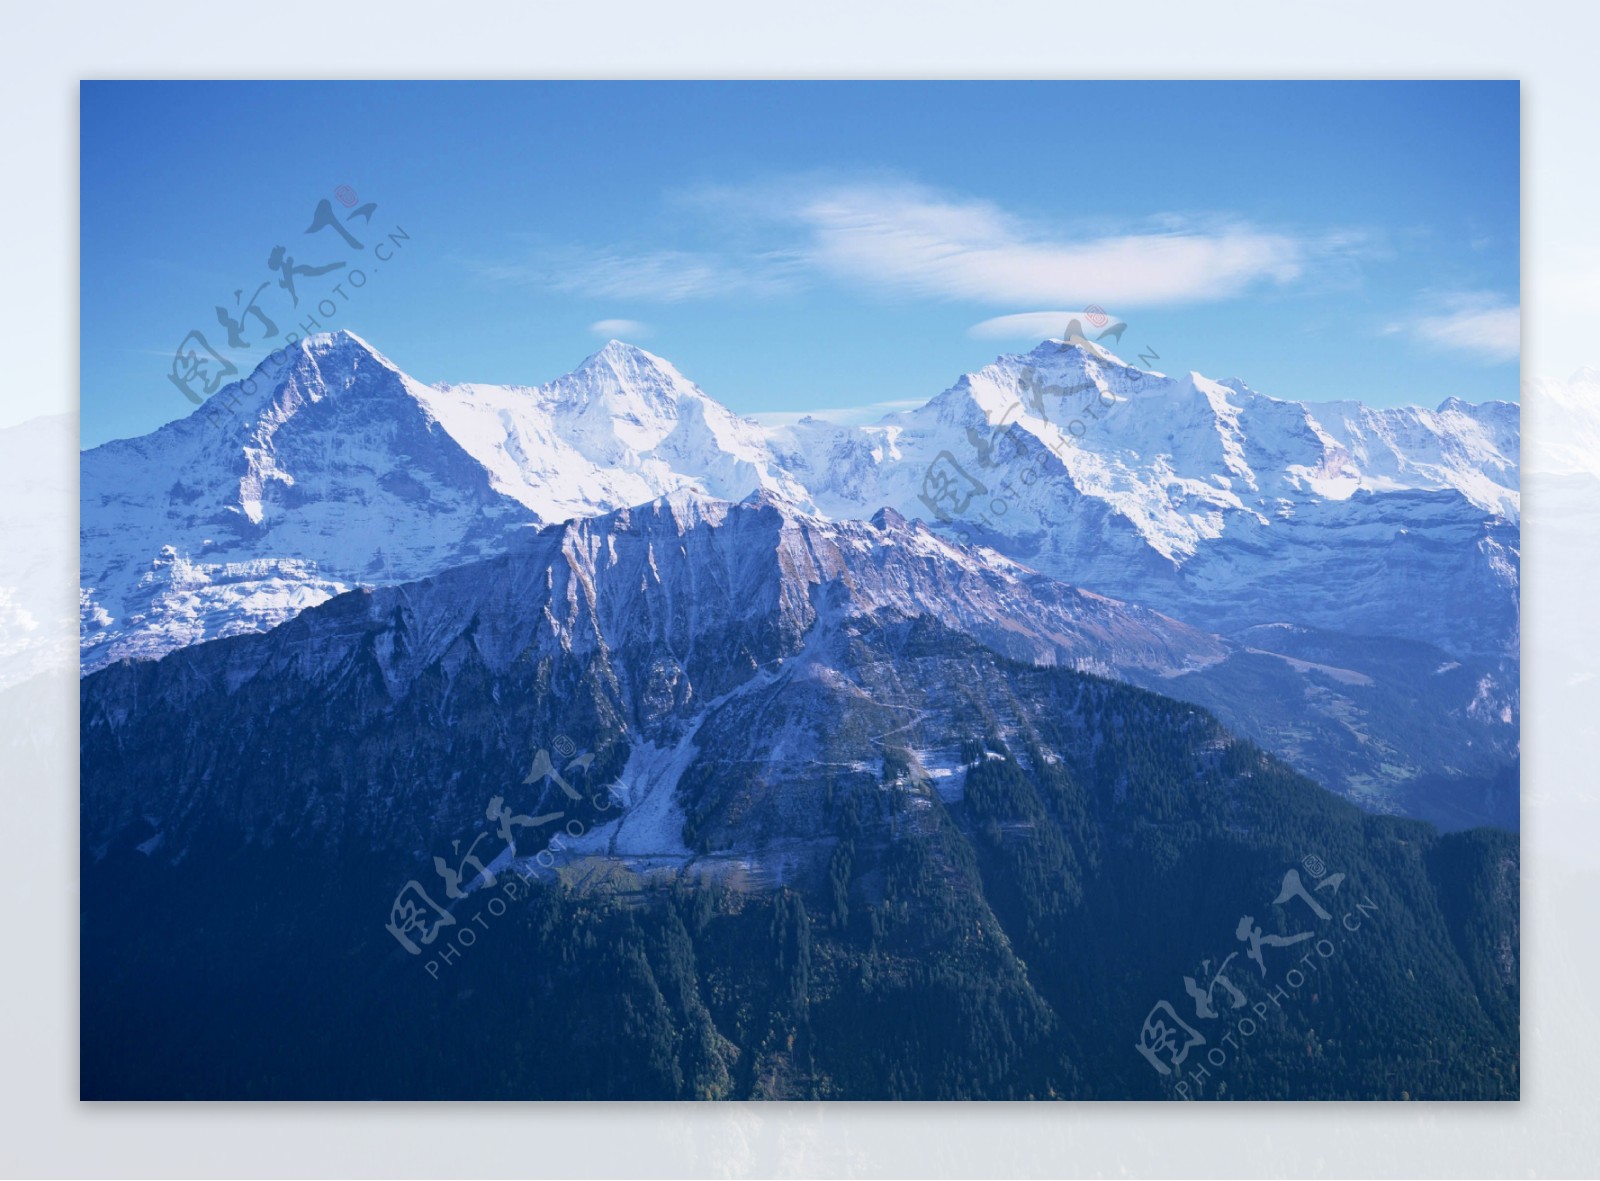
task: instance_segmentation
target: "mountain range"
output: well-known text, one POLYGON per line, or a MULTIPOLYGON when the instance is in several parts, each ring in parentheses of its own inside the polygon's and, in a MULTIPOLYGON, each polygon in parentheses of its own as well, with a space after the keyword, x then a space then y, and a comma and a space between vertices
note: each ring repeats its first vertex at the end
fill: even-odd
POLYGON ((1362 813, 1232 734, 1204 709, 1122 681, 1204 675, 1232 659, 1217 638, 1150 611, 1073 589, 882 509, 871 522, 830 521, 766 491, 735 504, 681 491, 644 505, 554 525, 521 537, 509 552, 396 586, 350 590, 266 631, 187 646, 155 661, 120 661, 81 680, 84 1086, 86 1098, 1509 1098, 1518 1094, 1518 843, 1502 830, 1441 834, 1426 823, 1362 813), (421 897, 438 927, 414 926, 421 897))
POLYGON ((1239 382, 1170 377, 1131 366, 1089 341, 1051 341, 967 375, 923 406, 859 428, 810 419, 770 429, 731 413, 658 357, 613 340, 572 373, 541 387, 420 384, 349 332, 304 340, 182 421, 82 453, 82 671, 271 628, 351 588, 405 584, 528 546, 539 529, 669 500, 760 503, 804 528, 886 529, 880 550, 937 549, 952 572, 928 584, 873 585, 874 609, 927 610, 1010 655, 1104 673, 1198 703, 1317 781, 1369 807, 1460 825, 1516 822, 1518 528, 1517 409, 1514 404, 1371 410, 1352 400, 1313 405, 1270 399, 1239 382), (1011 596, 978 627, 979 604, 952 605, 976 585, 1011 596), (1077 604, 1081 627, 1063 632, 1063 604, 1077 604))
POLYGON ((497 548, 518 525, 542 525, 640 503, 685 487, 731 501, 765 488, 832 518, 865 518, 886 505, 908 516, 959 519, 970 534, 1047 574, 1189 615, 1220 630, 1283 621, 1434 642, 1456 656, 1515 654, 1518 407, 1510 403, 1374 410, 1352 401, 1310 405, 1270 399, 1239 383, 1145 373, 1091 344, 1051 342, 968 375, 924 406, 861 428, 811 420, 767 430, 726 410, 659 358, 613 340, 573 373, 541 387, 426 386, 407 376, 350 333, 310 338, 252 375, 253 394, 231 386, 204 409, 140 439, 110 443, 83 453, 85 670, 125 655, 155 655, 194 640, 263 627, 356 582, 401 582, 497 548), (987 490, 956 516, 926 502, 928 468, 947 454, 987 490), (1419 585, 1458 604, 1450 613, 1418 606, 1419 585), (1025 469, 1036 478, 1005 485, 1004 476, 1025 469), (1084 401, 1100 410, 1098 419, 1075 413, 1084 401))
POLYGON ((81 1090, 85 1098, 1514 1099, 1520 1092, 1518 726, 1516 409, 1505 405, 1396 411, 1275 401, 1235 383, 1137 370, 1085 340, 1051 341, 965 377, 922 407, 858 428, 811 420, 769 429, 726 410, 657 357, 612 341, 571 374, 541 388, 421 385, 348 333, 302 341, 180 422, 83 453, 80 724, 81 1090))

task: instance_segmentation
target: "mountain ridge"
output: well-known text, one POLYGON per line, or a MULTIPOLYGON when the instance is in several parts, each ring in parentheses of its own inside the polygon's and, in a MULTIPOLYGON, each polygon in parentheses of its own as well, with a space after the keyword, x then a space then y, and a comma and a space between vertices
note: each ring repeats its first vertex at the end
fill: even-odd
MULTIPOLYGON (((541 387, 422 385, 351 333, 313 337, 258 370, 238 416, 215 428, 200 416, 233 411, 234 397, 148 436, 83 452, 81 671, 281 626, 303 610, 356 588, 401 586, 521 549, 539 529, 642 508, 665 498, 770 504, 819 522, 872 521, 912 558, 937 542, 952 570, 974 563, 1013 586, 1011 637, 991 627, 983 641, 1034 660, 1016 644, 1066 603, 1108 602, 1107 644, 1052 653, 1204 705, 1302 771, 1366 806, 1460 823, 1517 821, 1504 776, 1516 753, 1519 544, 1514 407, 1373 411, 1347 400, 1314 410, 1193 374, 1175 378, 1135 368, 1105 350, 1052 341, 964 376, 924 405, 861 428, 814 421, 769 429, 731 413, 658 356, 610 340, 573 372, 541 387), (1180 649, 1207 659, 1160 658, 1146 623, 1160 616, 1180 649), (1382 660, 1367 641, 1386 637, 1404 661, 1382 660)), ((902 597, 897 606, 953 622, 950 585, 931 580, 920 603, 902 597)))
POLYGON ((1186 1078, 1186 1098, 1505 1098, 1517 1095, 1517 839, 1489 829, 1441 836, 1425 823, 1362 813, 1231 734, 1203 707, 1029 656, 1086 637, 1115 605, 1071 595, 1019 610, 1033 586, 1006 558, 974 554, 886 511, 878 524, 826 521, 762 492, 737 505, 679 491, 649 505, 547 527, 518 549, 409 584, 348 592, 275 628, 108 667, 81 679, 84 1094, 89 1097, 1169 1098, 1183 1048, 1150 1036, 1155 1018, 1178 1014, 1209 1047, 1249 1014, 1250 1049, 1186 1078), (1239 915, 1258 915, 1264 978, 1236 951, 1237 1012, 1185 1002, 1184 973, 1210 980, 1220 952, 1251 937, 1239 915), (440 925, 400 941, 425 894, 440 925), (1290 942, 1331 940, 1298 971, 1290 942), (1312 907, 1288 895, 1302 872, 1317 880, 1312 907), (989 640, 1025 646, 1010 658, 975 637, 996 622, 989 640))
POLYGON ((1385 629, 1477 654, 1511 649, 1516 500, 1509 409, 1371 411, 1352 402, 1322 404, 1324 417, 1342 416, 1336 433, 1298 404, 1191 375, 1177 380, 1133 368, 1107 352, 1054 341, 967 375, 923 406, 860 428, 813 421, 769 429, 731 413, 658 356, 611 340, 572 373, 543 386, 422 385, 351 332, 309 338, 253 373, 244 415, 202 429, 218 403, 140 439, 120 441, 84 452, 84 667, 275 624, 305 605, 363 581, 403 581, 504 547, 520 528, 620 508, 687 486, 730 501, 762 487, 834 518, 865 518, 885 505, 954 535, 972 537, 1057 577, 1224 631, 1274 621, 1245 611, 1244 602, 1270 597, 1259 572, 1227 611, 1209 611, 1205 594, 1221 576, 1237 582, 1240 560, 1262 545, 1280 544, 1325 572, 1288 596, 1277 614, 1291 621, 1382 634, 1385 629), (1456 566, 1438 571, 1448 583, 1470 584, 1488 618, 1444 627, 1394 609, 1394 595, 1363 602, 1352 627, 1317 602, 1339 556, 1316 552, 1327 535, 1385 528, 1359 498, 1421 492, 1426 528, 1449 534, 1456 566), (945 457, 984 489, 1001 476, 1006 521, 982 520, 928 496, 929 474, 945 457), (1105 421, 1052 420, 1051 401, 1081 387, 1106 409, 1105 421), (275 575, 242 594, 225 587, 263 559, 275 575), (167 586, 160 569, 169 546, 193 585, 167 586), (1009 449, 1034 479, 1012 484, 997 454, 1009 449), (408 425, 387 430, 374 412, 379 401, 408 425), (1265 420, 1266 444, 1240 424, 1252 412, 1265 420), (1182 439, 1187 450, 1168 456, 1152 449, 1182 439), (1398 435, 1423 457, 1398 450, 1398 435))

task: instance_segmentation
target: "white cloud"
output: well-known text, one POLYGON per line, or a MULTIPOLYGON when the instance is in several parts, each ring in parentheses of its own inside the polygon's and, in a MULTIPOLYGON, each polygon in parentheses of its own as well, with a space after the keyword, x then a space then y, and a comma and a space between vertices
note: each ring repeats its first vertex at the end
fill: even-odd
POLYGON ((715 188, 673 195, 670 202, 675 219, 692 219, 716 245, 705 249, 545 248, 531 263, 491 264, 478 269, 491 279, 537 284, 598 298, 669 302, 725 296, 767 297, 792 293, 825 280, 849 289, 1004 307, 1082 307, 1091 302, 1128 308, 1221 301, 1262 285, 1276 286, 1307 278, 1325 264, 1352 259, 1364 246, 1364 237, 1337 231, 1306 238, 1227 219, 1202 220, 1169 215, 1111 229, 1067 229, 1035 223, 989 201, 896 182, 846 182, 802 177, 784 183, 715 188))
POLYGON ((1466 354, 1486 362, 1502 362, 1516 359, 1520 355, 1521 309, 1489 293, 1464 293, 1439 299, 1438 310, 1388 324, 1383 331, 1387 334, 1405 334, 1437 350, 1466 354))
POLYGON ((621 338, 625 337, 637 339, 648 337, 652 331, 649 325, 640 321, 629 319, 602 319, 591 324, 590 331, 596 335, 607 338, 621 338))
POLYGON ((969 336, 982 339, 1026 339, 1035 341, 1048 338, 1063 340, 1071 322, 1077 321, 1079 331, 1092 340, 1100 329, 1118 323, 1117 317, 1109 315, 1104 324, 1097 326, 1090 321, 1086 312, 1081 309, 1075 311, 1041 311, 1010 314, 986 319, 968 328, 969 336))
POLYGON ((1303 272, 1309 247, 1295 238, 1238 223, 1203 226, 1172 217, 1150 231, 1066 237, 1031 224, 986 201, 944 198, 917 187, 841 187, 800 199, 793 216, 810 232, 804 256, 816 268, 866 285, 916 295, 1003 304, 1100 303, 1127 307, 1214 301, 1235 295, 1253 283, 1288 283, 1303 272))
POLYGON ((795 280, 783 260, 775 257, 743 257, 685 250, 658 250, 637 252, 569 248, 547 251, 540 260, 528 263, 499 263, 477 267, 479 273, 489 280, 540 286, 596 298, 671 302, 719 296, 770 296, 795 289, 795 280))

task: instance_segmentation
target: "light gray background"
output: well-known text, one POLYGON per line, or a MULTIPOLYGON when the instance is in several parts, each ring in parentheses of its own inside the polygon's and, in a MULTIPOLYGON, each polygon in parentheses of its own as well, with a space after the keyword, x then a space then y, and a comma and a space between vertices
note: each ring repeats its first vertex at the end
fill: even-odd
MULTIPOLYGON (((1595 594, 1597 504, 1548 498, 1533 484, 1525 495, 1524 1098, 1519 1105, 727 1105, 89 1105, 77 1103, 76 697, 71 677, 42 681, 27 707, 0 718, 0 837, 5 843, 5 956, 0 977, 0 1168, 21 1176, 1167 1176, 1593 1176, 1600 1173, 1593 1081, 1599 1047, 1595 844, 1600 753, 1592 679, 1600 666, 1595 594)), ((1524 376, 1564 378, 1580 364, 1600 365, 1600 230, 1597 219, 1600 6, 1550 3, 1124 4, 838 2, 756 7, 749 3, 425 4, 412 0, 367 7, 345 3, 10 6, 0 53, 0 157, 5 167, 0 426, 77 410, 77 81, 84 77, 660 77, 1521 78, 1524 83, 1524 376)), ((63 442, 47 478, 9 496, 0 514, 0 585, 23 564, 56 577, 64 604, 76 601, 76 452, 63 442)), ((255 128, 242 141, 266 163, 291 157, 295 137, 340 134, 336 114, 326 126, 255 128)), ((204 145, 196 145, 195 195, 205 195, 204 145)), ((75 664, 76 636, 62 631, 62 667, 75 664)), ((1561 431, 1528 408, 1527 431, 1561 431)))

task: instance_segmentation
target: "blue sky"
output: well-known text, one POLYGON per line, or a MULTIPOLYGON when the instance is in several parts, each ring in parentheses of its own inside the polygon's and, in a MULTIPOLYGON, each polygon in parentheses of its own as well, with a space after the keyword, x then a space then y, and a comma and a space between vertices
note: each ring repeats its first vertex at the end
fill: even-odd
POLYGON ((1242 378, 1263 393, 1301 399, 1356 397, 1378 405, 1518 397, 1519 89, 1515 82, 1431 83, 85 83, 82 90, 81 419, 84 445, 143 433, 194 408, 168 376, 190 330, 244 373, 289 332, 350 328, 421 380, 539 383, 569 370, 612 335, 664 355, 712 395, 742 413, 767 414, 924 401, 1001 353, 1026 350, 1091 302, 1129 324, 1117 352, 1162 370, 1242 378), (235 349, 217 315, 219 304, 241 323, 235 349), (321 201, 339 224, 308 232, 321 201), (289 267, 299 306, 279 282, 289 267))

